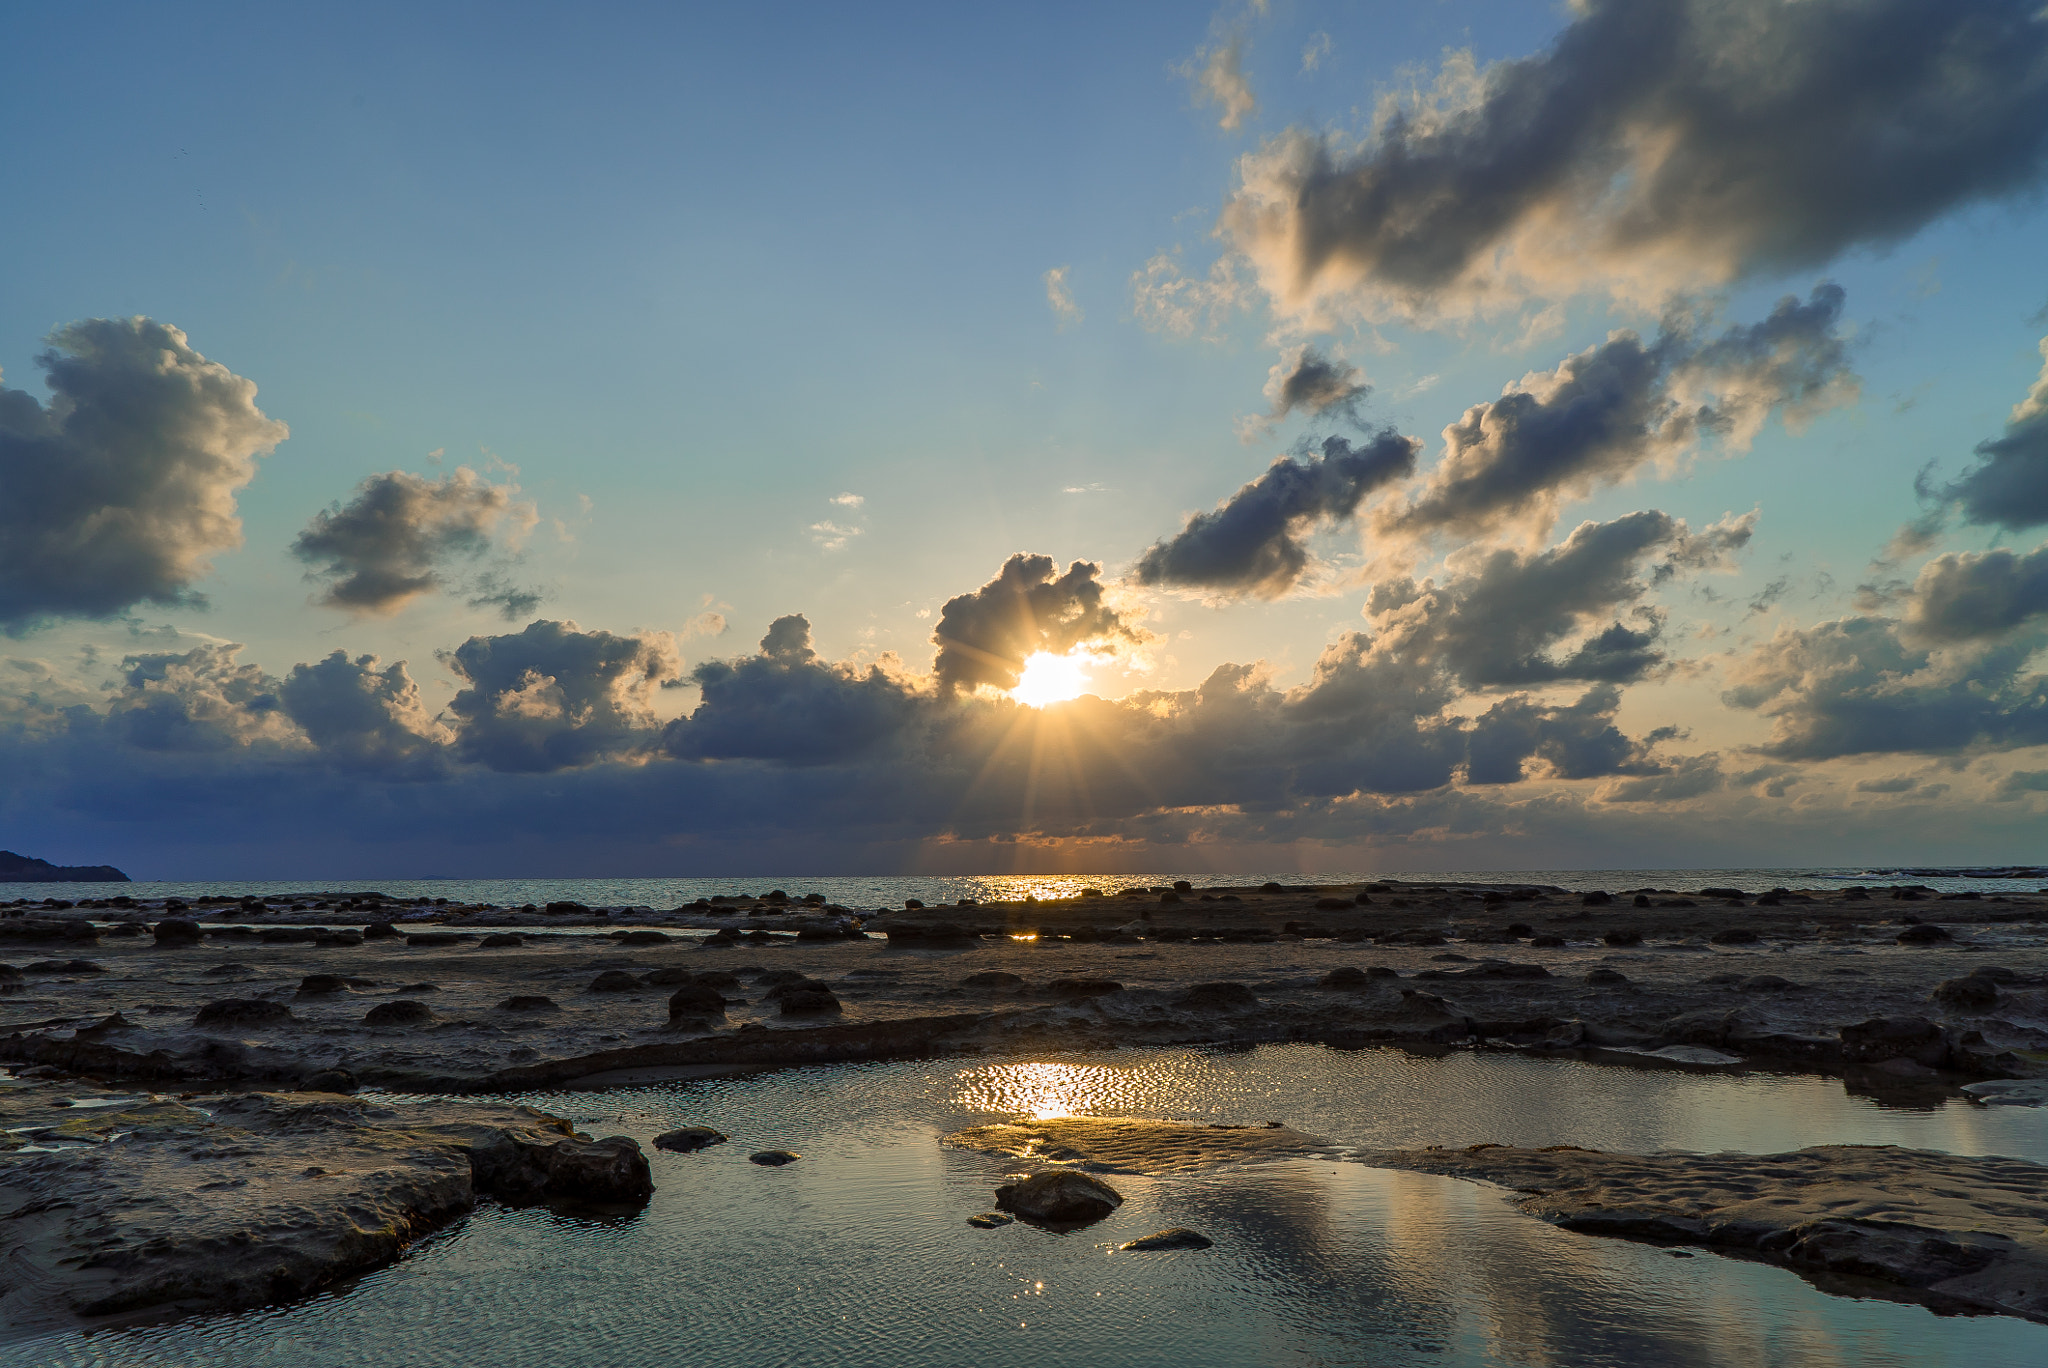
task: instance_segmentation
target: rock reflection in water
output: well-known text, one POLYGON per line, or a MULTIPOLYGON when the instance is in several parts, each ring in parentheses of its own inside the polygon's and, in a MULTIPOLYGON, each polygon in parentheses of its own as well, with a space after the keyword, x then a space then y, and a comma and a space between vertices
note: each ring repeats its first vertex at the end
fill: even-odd
POLYGON ((1485 1136, 1548 1144, 1551 1130, 1711 1148, 1792 1130, 1792 1142, 1887 1139, 1903 1124, 1917 1143, 1957 1149, 2040 1131, 2039 1115, 2009 1120, 1947 1108, 1922 1117, 1881 1112, 1821 1080, 1763 1081, 1547 1068, 1513 1057, 1403 1055, 1280 1047, 1239 1054, 1155 1050, 1003 1065, 934 1061, 813 1069, 623 1091, 524 1097, 593 1130, 641 1139, 687 1124, 712 1125, 734 1141, 693 1155, 650 1151, 658 1191, 641 1217, 605 1222, 489 1208, 353 1289, 267 1312, 0 1345, 7 1364, 281 1368, 339 1365, 784 1365, 1299 1365, 1726 1365, 2000 1368, 2048 1362, 2048 1328, 2005 1319, 1940 1319, 1915 1306, 1831 1297, 1776 1269, 1562 1232, 1514 1211, 1499 1191, 1450 1179, 1307 1160, 1114 1181, 1127 1200, 1103 1222, 1072 1234, 968 1227, 1012 1161, 942 1148, 937 1137, 966 1125, 1060 1108, 1255 1122, 1274 1118, 1355 1143, 1485 1136), (1216 1242, 1207 1250, 1126 1255, 1116 1245, 1172 1224, 1193 1227, 1216 1242), (747 1152, 772 1145, 804 1153, 804 1162, 774 1171, 747 1164, 747 1152))

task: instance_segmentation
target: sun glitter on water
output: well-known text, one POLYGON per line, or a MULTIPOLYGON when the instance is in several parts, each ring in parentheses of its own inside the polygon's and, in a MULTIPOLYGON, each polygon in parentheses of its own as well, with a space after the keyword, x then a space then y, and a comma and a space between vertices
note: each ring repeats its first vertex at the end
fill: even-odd
POLYGON ((1039 708, 1076 698, 1087 689, 1090 681, 1083 669, 1087 657, 1054 655, 1047 652, 1037 652, 1026 658, 1018 684, 1010 691, 1011 697, 1028 706, 1039 708))

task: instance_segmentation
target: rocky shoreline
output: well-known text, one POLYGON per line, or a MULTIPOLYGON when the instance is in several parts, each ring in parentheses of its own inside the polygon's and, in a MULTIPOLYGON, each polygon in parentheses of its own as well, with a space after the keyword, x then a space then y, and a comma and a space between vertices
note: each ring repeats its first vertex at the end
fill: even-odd
MULTIPOLYGON (((555 1118, 501 1103, 443 1101, 400 1108, 350 1094, 360 1088, 448 1097, 609 1086, 807 1063, 1168 1045, 1319 1041, 1335 1048, 1508 1049, 1654 1068, 1788 1070, 1839 1076, 1851 1090, 1931 1101, 1969 1090, 1987 1102, 2041 1103, 2048 1091, 2048 895, 1934 896, 1920 889, 1572 893, 1539 887, 1380 884, 1363 887, 1170 888, 1139 896, 858 913, 786 894, 705 908, 506 910, 354 900, 354 906, 148 905, 122 897, 91 906, 12 906, 0 920, 0 1062, 17 1070, 0 1157, 5 1322, 258 1303, 295 1296, 397 1258, 410 1241, 469 1210, 479 1198, 616 1200, 647 1167, 633 1142, 586 1142, 555 1118)), ((1546 1163, 1573 1171, 1538 1183, 1551 1196, 1576 1182, 1590 1194, 1554 1218, 1593 1229, 1605 1207, 1589 1160, 1539 1159, 1484 1150, 1384 1162, 1516 1184, 1546 1163)), ((1235 1142, 1264 1154, 1305 1153, 1292 1136, 1240 1131, 1235 1142)), ((1943 1278, 1918 1290, 1963 1304, 1979 1293, 1943 1278)), ((2036 1316, 2026 1298, 1992 1308, 2036 1316)))

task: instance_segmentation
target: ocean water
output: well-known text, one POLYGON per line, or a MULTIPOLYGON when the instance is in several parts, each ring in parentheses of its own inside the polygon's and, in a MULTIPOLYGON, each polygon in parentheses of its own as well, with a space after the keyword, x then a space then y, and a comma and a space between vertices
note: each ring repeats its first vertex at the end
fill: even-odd
POLYGON ((591 1368, 641 1365, 1040 1368, 1048 1364, 1205 1368, 1209 1365, 1663 1368, 2038 1368, 2048 1361, 2048 1327, 1997 1317, 1939 1317, 1914 1304, 1826 1294, 1789 1272, 1735 1259, 1571 1234, 1522 1214, 1495 1188, 1339 1161, 1292 1161, 1173 1177, 1112 1179, 1127 1202, 1103 1223, 1058 1236, 1019 1224, 982 1232, 964 1218, 988 1207, 1007 1161, 941 1147, 944 1133, 991 1118, 1100 1112, 1236 1122, 1277 1119, 1356 1147, 1477 1142, 1768 1152, 1823 1142, 1889 1143, 2048 1160, 2048 1126, 2033 1108, 1881 1107, 1821 1078, 1633 1071, 1565 1061, 1276 1045, 1248 1051, 1136 1050, 1005 1061, 943 1060, 813 1068, 606 1092, 526 1095, 596 1134, 651 1135, 680 1124, 715 1125, 733 1140, 692 1156, 651 1152, 658 1191, 643 1213, 606 1218, 488 1205, 389 1268, 295 1306, 0 1344, 0 1361, 18 1365, 309 1368, 375 1365, 591 1368), (1216 1241, 1210 1250, 1138 1255, 1115 1246, 1165 1225, 1191 1225, 1216 1241), (789 1147, 803 1158, 782 1170, 750 1165, 747 1152, 789 1147))
POLYGON ((592 906, 668 908, 711 896, 783 890, 793 896, 816 891, 830 901, 854 908, 899 907, 908 898, 936 906, 967 898, 985 901, 1068 898, 1092 887, 1113 895, 1127 888, 1163 887, 1182 877, 1198 886, 1257 886, 1269 880, 1288 885, 1361 883, 1379 879, 1431 882, 1549 884, 1573 890, 1655 888, 1688 891, 1717 886, 1760 892, 1776 887, 1836 887, 1854 883, 1917 883, 1943 891, 2032 891, 2048 888, 2048 877, 2008 879, 1851 867, 1788 869, 1400 871, 1306 874, 1291 872, 1222 875, 1197 873, 937 876, 933 875, 845 876, 761 875, 724 878, 536 879, 468 879, 131 882, 124 884, 0 884, 0 902, 14 898, 196 897, 208 894, 274 896, 320 891, 350 893, 376 891, 395 898, 435 898, 510 906, 572 900, 592 906))

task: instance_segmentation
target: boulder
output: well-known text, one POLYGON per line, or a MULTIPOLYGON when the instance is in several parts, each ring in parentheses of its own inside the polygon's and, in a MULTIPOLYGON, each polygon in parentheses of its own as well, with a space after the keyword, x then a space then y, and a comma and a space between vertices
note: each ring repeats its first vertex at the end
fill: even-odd
POLYGON ((1628 947, 1637 946, 1642 943, 1642 932, 1633 928, 1615 928, 1606 932, 1602 938, 1607 945, 1614 947, 1628 947))
POLYGON ((156 923, 153 929, 156 946, 161 947, 181 947, 199 944, 201 932, 197 922, 183 918, 166 918, 156 923))
POLYGON ((1896 942, 1903 945, 1926 945, 1947 943, 1953 940, 1952 934, 1942 927, 1931 923, 1921 923, 1908 927, 1897 935, 1896 942))
POLYGON ((643 986, 642 981, 632 973, 622 970, 605 970, 598 975, 586 986, 588 992, 615 992, 635 990, 643 986))
POLYGON ((507 1131, 470 1151, 477 1184, 513 1204, 559 1199, 641 1205, 651 1197, 653 1185, 649 1163, 635 1140, 620 1136, 591 1141, 573 1137, 545 1143, 530 1135, 507 1131))
POLYGON ((355 1075, 347 1069, 335 1068, 321 1071, 307 1078, 301 1085, 301 1091, 352 1094, 358 1090, 359 1084, 355 1075))
POLYGON ((1998 999, 1997 981, 1987 976, 1973 974, 1965 977, 1948 979, 1937 984, 1930 995, 1932 1000, 1946 1007, 1967 1010, 1978 1010, 1993 1007, 1998 999))
POLYGON ((1113 1187, 1094 1175, 1074 1170, 1053 1170, 995 1189, 996 1207, 1039 1225, 1076 1226, 1103 1219, 1123 1203, 1123 1198, 1113 1187))
POLYGON ((1182 1227, 1170 1227, 1122 1244, 1119 1250, 1127 1252, 1177 1250, 1193 1250, 1211 1248, 1214 1242, 1194 1230, 1182 1227))
POLYGON ((759 1166, 780 1167, 797 1161, 802 1156, 789 1151, 776 1149, 757 1151, 749 1155, 749 1161, 759 1166))
POLYGON ((637 930, 618 933, 614 937, 621 945, 632 946, 667 944, 673 939, 668 935, 656 930, 637 930))
POLYGON ((292 1013, 284 1004, 260 999, 223 999, 203 1005, 194 1017, 194 1025, 200 1027, 257 1027, 278 1025, 292 1020, 292 1013))
POLYGON ((645 985, 652 987, 673 987, 698 981, 698 976, 691 970, 675 967, 667 967, 654 970, 643 976, 642 981, 645 985))
POLYGON ((397 939, 401 934, 391 923, 380 921, 367 924, 362 931, 362 935, 365 940, 380 939, 397 939))
POLYGON ((544 995, 521 994, 509 996, 497 1004, 497 1010, 519 1012, 554 1012, 560 1010, 559 1006, 550 998, 544 995))
POLYGON ((671 1020, 687 1016, 725 1016, 725 999, 717 990, 697 984, 685 984, 677 989, 668 999, 668 1013, 671 1020))
POLYGON ((1904 1059, 1928 1067, 1939 1067, 1946 1057, 1947 1047, 1943 1031, 1937 1024, 1920 1017, 1874 1019, 1841 1028, 1839 1034, 1843 1061, 1850 1064, 1880 1064, 1896 1059, 1904 1059))
POLYGON ((653 1141, 656 1148, 667 1151, 682 1153, 692 1152, 727 1142, 728 1137, 712 1128, 699 1126, 689 1126, 675 1129, 658 1134, 653 1141))
POLYGON ((996 989, 1012 989, 1022 987, 1025 981, 1021 976, 1003 971, 991 971, 972 974, 962 980, 963 986, 973 988, 996 989))
POLYGON ((1625 984, 1629 981, 1626 975, 1617 970, 1606 967, 1595 967, 1586 973, 1584 980, 1587 984, 1597 986, 1612 986, 1625 984))
POLYGON ((371 1027, 399 1027, 425 1024, 434 1020, 434 1013, 425 1003, 408 999, 401 999, 380 1004, 370 1009, 362 1019, 362 1024, 371 1027))
POLYGON ((1081 998, 1108 994, 1122 991, 1123 986, 1120 982, 1098 979, 1058 979, 1047 984, 1047 990, 1055 996, 1070 998, 1081 998))
POLYGON ((784 992, 780 999, 780 1011, 783 1016, 812 1015, 839 1012, 842 1006, 836 996, 828 989, 795 989, 784 992))
POLYGON ((311 996, 332 994, 345 991, 349 985, 345 979, 339 976, 328 974, 314 974, 303 977, 297 989, 298 996, 311 996))
POLYGON ((1713 933, 1709 938, 1710 943, 1721 945, 1740 945, 1757 943, 1760 938, 1759 933, 1753 929, 1745 927, 1729 927, 1713 933))
POLYGON ((524 937, 517 933, 502 932, 486 935, 480 942, 481 948, 515 948, 524 946, 524 937))
POLYGON ((1771 993, 1803 990, 1805 986, 1776 975, 1763 974, 1744 978, 1737 985, 1738 991, 1754 993, 1762 992, 1771 993))
POLYGON ((1365 972, 1355 967, 1344 966, 1330 971, 1319 980, 1318 986, 1325 989, 1344 991, 1356 991, 1367 987, 1370 980, 1365 972))
POLYGON ((202 976, 211 977, 237 977, 251 974, 255 972, 249 965, 231 962, 218 965, 202 972, 202 976))
POLYGON ((1175 1000, 1175 1006, 1209 1010, 1231 1010, 1257 1006, 1257 997, 1245 984, 1228 981, 1198 983, 1191 986, 1175 1000))
POLYGON ((405 935, 405 940, 408 947, 423 947, 428 948, 453 946, 459 944, 464 938, 458 934, 445 932, 424 932, 405 935))

